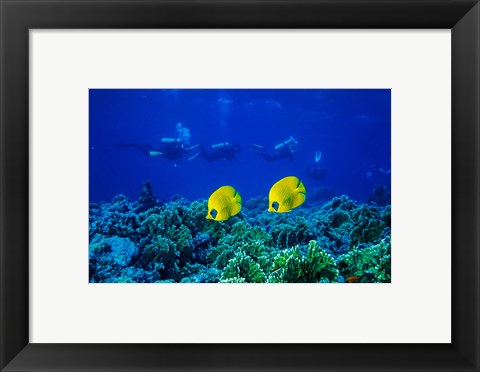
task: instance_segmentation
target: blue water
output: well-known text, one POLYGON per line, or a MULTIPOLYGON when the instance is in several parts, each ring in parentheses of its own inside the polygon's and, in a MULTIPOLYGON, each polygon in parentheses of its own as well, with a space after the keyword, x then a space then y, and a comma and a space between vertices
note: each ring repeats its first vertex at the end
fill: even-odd
POLYGON ((202 198, 207 199, 214 190, 223 185, 230 185, 236 188, 244 200, 261 195, 267 195, 272 184, 286 176, 295 175, 303 181, 307 190, 307 197, 320 187, 330 190, 336 195, 345 194, 358 201, 367 201, 376 185, 383 185, 390 193, 391 133, 391 91, 384 89, 363 90, 359 89, 325 90, 319 89, 272 90, 268 89, 226 90, 174 90, 92 89, 89 96, 90 146, 89 156, 90 172, 90 202, 111 201, 115 195, 123 194, 132 199, 137 199, 143 182, 151 180, 156 197, 165 201, 178 194, 192 200, 202 198), (161 137, 178 137, 177 122, 190 131, 190 145, 203 144, 208 151, 212 144, 228 141, 240 145, 240 150, 233 161, 223 160, 208 162, 200 156, 187 160, 199 151, 195 148, 178 160, 169 160, 159 157, 149 157, 134 147, 120 147, 119 144, 148 144, 153 148, 161 147, 161 137), (299 148, 291 158, 268 162, 249 149, 249 144, 263 145, 268 151, 292 135, 299 143, 299 148), (313 164, 315 151, 323 152, 319 163, 326 173, 322 179, 310 178, 306 168, 313 164))

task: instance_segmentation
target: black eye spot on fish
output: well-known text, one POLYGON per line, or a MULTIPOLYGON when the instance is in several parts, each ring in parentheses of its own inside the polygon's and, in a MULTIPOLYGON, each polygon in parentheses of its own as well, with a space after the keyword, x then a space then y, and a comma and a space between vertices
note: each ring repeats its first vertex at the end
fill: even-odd
POLYGON ((215 219, 217 215, 218 212, 216 211, 218 210, 212 209, 210 213, 213 219, 215 219))
POLYGON ((275 201, 275 202, 272 203, 272 208, 276 211, 278 211, 279 205, 279 203, 275 201))

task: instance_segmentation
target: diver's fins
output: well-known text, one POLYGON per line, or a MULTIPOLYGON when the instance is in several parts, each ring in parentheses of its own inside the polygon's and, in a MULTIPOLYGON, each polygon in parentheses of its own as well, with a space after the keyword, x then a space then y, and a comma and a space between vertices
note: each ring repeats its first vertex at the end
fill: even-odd
POLYGON ((189 158, 188 159, 189 161, 194 159, 200 155, 200 153, 196 153, 196 154, 192 156, 189 158))
POLYGON ((316 151, 315 154, 315 163, 319 163, 321 159, 322 155, 322 152, 320 151, 316 151))
POLYGON ((199 147, 200 146, 202 145, 199 144, 197 144, 195 145, 187 148, 185 149, 189 151, 199 147))
POLYGON ((249 149, 257 153, 260 153, 264 152, 265 149, 264 146, 259 145, 255 144, 250 144, 249 147, 249 149))
POLYGON ((163 152, 157 151, 149 151, 149 155, 153 157, 154 156, 163 156, 163 152))

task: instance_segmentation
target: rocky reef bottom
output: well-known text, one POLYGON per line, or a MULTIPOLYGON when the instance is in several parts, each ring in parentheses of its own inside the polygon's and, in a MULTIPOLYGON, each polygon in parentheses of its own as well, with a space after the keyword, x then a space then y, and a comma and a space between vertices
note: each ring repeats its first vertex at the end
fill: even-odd
POLYGON ((207 220, 207 200, 189 201, 179 196, 165 203, 158 201, 153 194, 151 186, 147 181, 143 186, 140 198, 134 202, 120 194, 108 203, 91 203, 89 218, 89 279, 91 283, 337 283, 389 283, 391 279, 391 206, 359 204, 345 196, 335 197, 324 204, 305 204, 290 213, 276 214, 267 212, 268 199, 261 197, 244 201, 241 213, 223 222, 207 220))

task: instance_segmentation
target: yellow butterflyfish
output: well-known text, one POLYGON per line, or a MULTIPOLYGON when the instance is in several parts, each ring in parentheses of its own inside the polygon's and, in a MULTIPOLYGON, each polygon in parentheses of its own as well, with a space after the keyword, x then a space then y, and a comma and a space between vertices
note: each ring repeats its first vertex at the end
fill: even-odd
POLYGON ((306 198, 306 190, 303 182, 294 176, 288 176, 275 183, 270 190, 269 195, 269 203, 268 212, 283 213, 289 212, 293 209, 298 207, 303 204, 306 198))
POLYGON ((217 221, 224 221, 237 214, 240 212, 242 204, 242 199, 239 193, 231 186, 223 186, 218 189, 212 193, 208 201, 208 212, 206 218, 217 221))

